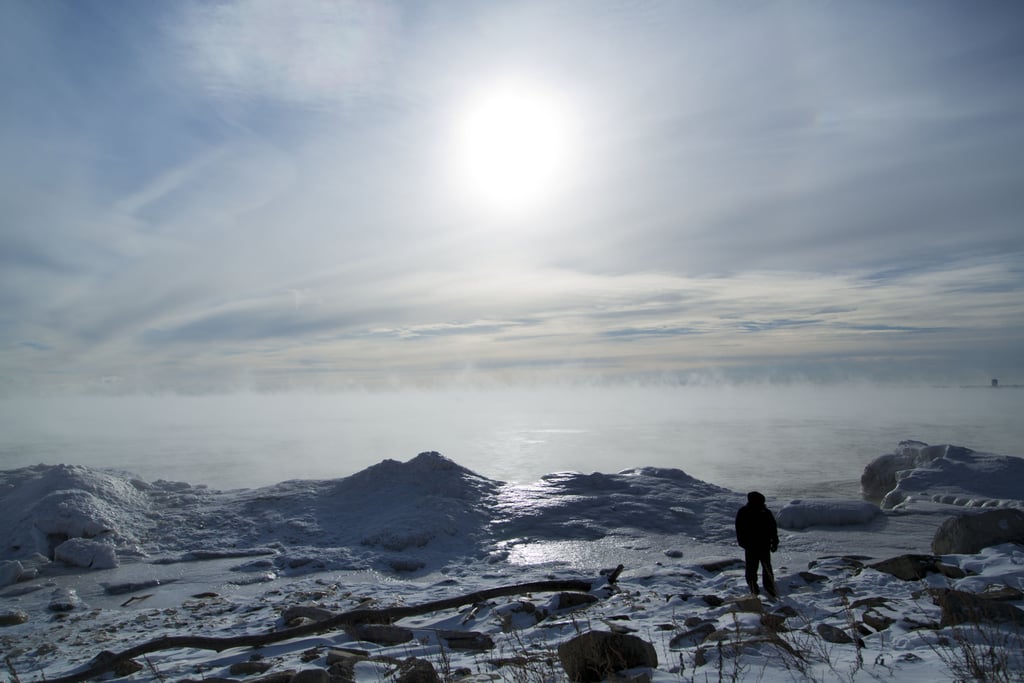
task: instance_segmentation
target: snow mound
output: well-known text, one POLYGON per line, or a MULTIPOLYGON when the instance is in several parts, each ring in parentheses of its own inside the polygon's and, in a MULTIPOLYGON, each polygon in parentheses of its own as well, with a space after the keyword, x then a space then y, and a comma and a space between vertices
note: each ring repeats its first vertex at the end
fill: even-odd
POLYGON ((1024 501, 1019 482, 1024 481, 1024 458, 976 452, 964 447, 949 445, 932 446, 918 441, 902 441, 895 453, 882 455, 866 467, 861 479, 863 495, 866 499, 879 502, 883 509, 905 508, 909 505, 923 502, 972 507, 1005 507, 1024 508, 1024 501))
POLYGON ((865 524, 873 520, 881 514, 880 508, 872 503, 858 500, 832 499, 819 499, 815 500, 794 500, 784 506, 776 516, 778 525, 783 529, 798 530, 816 526, 844 526, 865 524))
MULTIPOLYGON (((160 481, 150 484, 128 473, 68 465, 38 465, 14 470, 0 471, 0 517, 6 522, 0 532, 0 558, 17 559, 39 554, 52 559, 61 559, 76 566, 111 567, 118 563, 117 553, 138 554, 140 545, 159 536, 164 521, 162 511, 186 507, 196 499, 198 490, 187 484, 160 481), (75 539, 84 539, 89 543, 65 545, 75 539), (56 557, 60 546, 64 550, 56 557)), ((190 529, 184 528, 180 532, 186 535, 190 529)))
POLYGON ((56 547, 71 539, 101 539, 110 546, 136 543, 139 530, 138 520, 147 507, 145 489, 147 485, 134 478, 77 466, 60 465, 51 467, 41 465, 22 469, 0 472, 0 515, 6 522, 0 533, 3 555, 26 556, 37 553, 53 558, 56 547))

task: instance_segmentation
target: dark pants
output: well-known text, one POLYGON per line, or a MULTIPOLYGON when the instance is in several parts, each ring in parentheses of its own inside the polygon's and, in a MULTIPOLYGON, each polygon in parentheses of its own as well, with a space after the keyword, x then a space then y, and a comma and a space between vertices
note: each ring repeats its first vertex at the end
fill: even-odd
POLYGON ((771 560, 771 553, 769 548, 745 548, 745 576, 747 584, 753 594, 759 594, 757 582, 758 568, 760 564, 763 585, 770 595, 776 595, 776 590, 771 560))

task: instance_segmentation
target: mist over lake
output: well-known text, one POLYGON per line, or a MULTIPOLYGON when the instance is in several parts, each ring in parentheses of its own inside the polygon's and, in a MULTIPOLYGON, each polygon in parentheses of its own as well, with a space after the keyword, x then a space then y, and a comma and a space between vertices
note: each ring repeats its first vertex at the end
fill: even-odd
POLYGON ((292 394, 241 394, 216 396, 72 397, 0 402, 0 468, 9 469, 40 463, 63 463, 124 469, 150 480, 170 479, 222 488, 258 487, 290 479, 342 478, 384 459, 406 460, 421 451, 434 450, 491 479, 525 483, 555 471, 610 472, 645 466, 681 468, 692 476, 735 490, 762 489, 778 497, 857 496, 863 466, 904 439, 963 445, 976 450, 1019 456, 1024 449, 1024 391, 1005 389, 844 384, 671 387, 520 388, 292 394))

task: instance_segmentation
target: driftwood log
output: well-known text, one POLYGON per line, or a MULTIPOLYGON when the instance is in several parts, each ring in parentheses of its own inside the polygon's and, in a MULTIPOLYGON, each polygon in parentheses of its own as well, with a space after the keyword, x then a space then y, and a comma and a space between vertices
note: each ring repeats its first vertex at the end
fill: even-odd
POLYGON ((597 581, 577 580, 556 580, 538 581, 497 587, 450 598, 432 601, 418 605, 400 606, 378 609, 358 609, 339 613, 320 621, 272 632, 226 637, 198 636, 191 635, 158 637, 117 653, 103 652, 81 670, 55 678, 47 679, 47 683, 75 683, 93 678, 114 669, 120 664, 149 653, 162 650, 184 648, 219 651, 241 647, 257 647, 288 640, 327 632, 349 625, 361 623, 387 624, 406 617, 415 616, 476 603, 498 597, 531 593, 571 591, 587 592, 604 583, 614 584, 624 567, 620 566, 597 581))

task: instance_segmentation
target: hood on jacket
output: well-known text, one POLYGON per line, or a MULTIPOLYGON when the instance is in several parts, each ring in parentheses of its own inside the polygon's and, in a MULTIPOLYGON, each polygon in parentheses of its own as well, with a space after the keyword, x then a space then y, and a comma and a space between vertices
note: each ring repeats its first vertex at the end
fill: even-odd
POLYGON ((752 491, 747 494, 747 498, 748 504, 759 506, 766 506, 766 499, 764 495, 757 491, 752 491))

